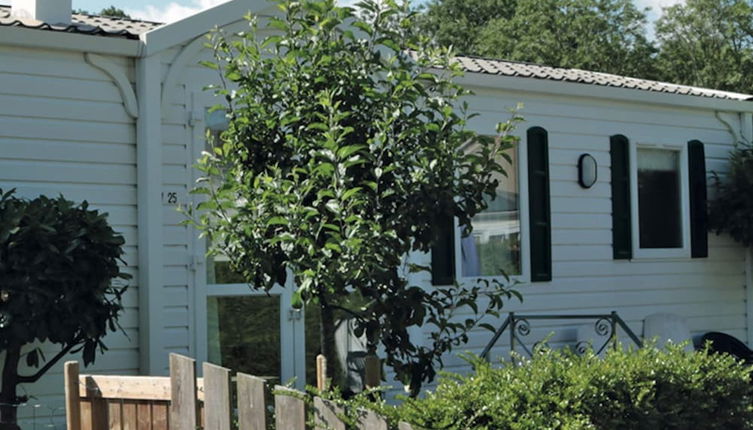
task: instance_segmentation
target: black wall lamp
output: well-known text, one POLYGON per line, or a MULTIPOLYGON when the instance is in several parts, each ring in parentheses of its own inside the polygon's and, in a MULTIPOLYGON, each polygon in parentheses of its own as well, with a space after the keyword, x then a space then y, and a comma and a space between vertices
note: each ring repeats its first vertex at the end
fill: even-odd
POLYGON ((597 181, 598 176, 597 171, 597 163, 595 158, 591 155, 586 153, 581 155, 578 160, 578 182, 580 186, 587 189, 592 187, 597 181))

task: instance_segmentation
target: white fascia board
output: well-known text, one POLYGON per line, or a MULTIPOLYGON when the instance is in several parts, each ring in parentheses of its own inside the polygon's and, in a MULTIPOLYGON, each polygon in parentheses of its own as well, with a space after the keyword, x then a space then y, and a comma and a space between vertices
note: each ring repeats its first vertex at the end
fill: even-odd
MULTIPOLYGON (((753 112, 753 101, 747 101, 720 99, 708 97, 663 93, 636 89, 620 88, 533 78, 493 75, 472 72, 466 72, 465 76, 455 78, 455 82, 470 90, 494 89, 506 91, 516 91, 610 100, 636 103, 704 109, 733 112, 753 112)), ((442 73, 442 70, 434 69, 435 73, 442 73)))
POLYGON ((208 9, 175 22, 150 31, 141 35, 141 39, 145 44, 144 56, 149 56, 153 54, 194 39, 205 34, 216 27, 221 27, 234 22, 242 20, 246 15, 252 13, 258 16, 264 16, 266 12, 271 11, 275 8, 269 2, 262 0, 234 0, 208 9))
POLYGON ((0 26, 0 44, 5 45, 32 48, 59 50, 131 57, 138 57, 141 52, 142 41, 121 38, 43 30, 11 26, 0 26))

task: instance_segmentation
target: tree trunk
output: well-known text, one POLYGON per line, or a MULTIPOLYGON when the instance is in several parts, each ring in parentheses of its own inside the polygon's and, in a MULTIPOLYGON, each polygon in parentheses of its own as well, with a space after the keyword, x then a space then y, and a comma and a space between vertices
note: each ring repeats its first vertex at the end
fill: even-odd
POLYGON ((331 381, 331 385, 335 385, 339 382, 337 381, 339 365, 336 349, 335 335, 336 325, 335 327, 334 311, 329 305, 328 301, 322 296, 320 296, 320 315, 321 319, 320 330, 320 346, 322 355, 326 358, 327 366, 327 378, 331 381))
POLYGON ((21 346, 10 346, 6 351, 5 360, 2 371, 2 382, 0 388, 0 430, 9 430, 18 429, 17 422, 17 403, 18 405, 17 391, 18 365, 20 360, 21 346))

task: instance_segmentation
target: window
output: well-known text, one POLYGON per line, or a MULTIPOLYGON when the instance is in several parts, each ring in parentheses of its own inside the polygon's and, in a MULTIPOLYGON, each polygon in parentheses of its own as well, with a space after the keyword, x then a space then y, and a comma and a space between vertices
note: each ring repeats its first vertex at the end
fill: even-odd
POLYGON ((679 152, 671 150, 639 148, 637 152, 638 210, 639 232, 639 244, 640 248, 654 249, 659 248, 683 248, 680 171, 679 152))
POLYGON ((516 149, 511 149, 508 153, 513 163, 502 162, 508 176, 497 174, 496 178, 499 182, 496 198, 487 200, 488 208, 473 218, 473 231, 469 236, 464 238, 458 237, 460 245, 457 250, 459 257, 462 277, 473 277, 510 276, 522 274, 521 249, 521 223, 518 172, 518 158, 516 149))
POLYGON ((632 222, 631 220, 632 241, 635 246, 634 256, 639 258, 684 257, 690 256, 689 202, 688 193, 688 167, 687 150, 685 145, 656 145, 639 143, 630 145, 630 177, 632 222))

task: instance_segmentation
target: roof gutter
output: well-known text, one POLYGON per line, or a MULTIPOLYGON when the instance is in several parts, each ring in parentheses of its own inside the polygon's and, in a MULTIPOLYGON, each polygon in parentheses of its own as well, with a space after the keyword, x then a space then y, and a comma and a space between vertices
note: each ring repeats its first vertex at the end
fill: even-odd
MULTIPOLYGON (((555 94, 564 96, 590 98, 646 104, 703 109, 708 109, 725 112, 753 112, 753 102, 736 100, 648 91, 644 90, 614 87, 532 78, 496 75, 472 72, 467 72, 464 76, 456 78, 455 82, 468 89, 496 89, 505 91, 528 92, 547 94, 555 94)), ((442 73, 442 70, 436 69, 435 73, 442 73)))
POLYGON ((99 54, 132 57, 138 57, 143 50, 141 41, 114 37, 94 37, 90 35, 34 29, 12 26, 0 26, 0 45, 6 45, 31 48, 50 49, 65 51, 84 52, 99 54))

